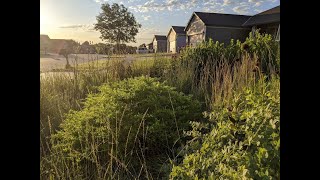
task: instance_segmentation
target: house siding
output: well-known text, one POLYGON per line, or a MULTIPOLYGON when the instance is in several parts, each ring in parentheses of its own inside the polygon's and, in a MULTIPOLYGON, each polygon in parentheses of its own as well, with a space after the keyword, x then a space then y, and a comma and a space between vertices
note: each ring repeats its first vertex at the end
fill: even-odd
POLYGON ((187 45, 191 46, 195 46, 200 43, 204 40, 205 24, 202 22, 200 18, 195 15, 193 15, 193 16, 189 24, 190 24, 186 30, 186 37, 187 45))
POLYGON ((168 52, 176 53, 179 52, 182 47, 186 46, 186 35, 182 34, 178 34, 173 30, 172 29, 168 35, 167 53, 168 52))
POLYGON ((156 53, 159 52, 166 52, 167 50, 167 40, 154 40, 153 42, 153 46, 154 50, 156 53))
POLYGON ((221 27, 215 27, 207 26, 206 29, 205 40, 209 40, 210 38, 214 41, 219 41, 220 43, 229 44, 231 39, 243 41, 245 41, 246 37, 248 37, 249 34, 251 30, 250 28, 239 28, 221 27))
POLYGON ((181 49, 182 48, 186 46, 186 35, 179 35, 178 34, 177 38, 176 42, 177 40, 176 47, 176 52, 179 52, 181 49))
POLYGON ((167 52, 171 52, 175 53, 176 49, 176 35, 175 31, 171 29, 169 34, 168 37, 167 52))

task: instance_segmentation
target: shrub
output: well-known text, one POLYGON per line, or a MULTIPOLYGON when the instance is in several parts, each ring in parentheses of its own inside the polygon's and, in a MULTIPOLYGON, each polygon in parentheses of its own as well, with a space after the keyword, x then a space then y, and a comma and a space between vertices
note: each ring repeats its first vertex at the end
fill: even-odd
POLYGON ((102 178, 106 176, 110 177, 120 172, 127 177, 136 177, 140 175, 142 168, 146 177, 160 172, 160 167, 169 158, 174 156, 176 147, 180 146, 183 141, 181 137, 183 130, 187 130, 189 121, 201 118, 201 108, 199 102, 179 92, 175 91, 175 89, 157 81, 156 79, 144 77, 138 77, 125 80, 104 85, 99 88, 100 92, 96 94, 89 95, 84 104, 84 108, 80 111, 72 111, 68 114, 66 119, 61 125, 62 130, 52 136, 54 146, 53 149, 56 153, 57 158, 62 158, 63 162, 67 162, 67 169, 74 167, 78 167, 78 176, 80 173, 82 178, 86 178, 88 174, 102 178))
POLYGON ((178 60, 171 62, 175 64, 171 66, 170 73, 173 77, 169 77, 170 83, 175 85, 180 90, 185 93, 190 93, 200 97, 207 94, 211 95, 213 82, 217 80, 215 76, 224 66, 228 66, 228 72, 224 72, 225 74, 233 72, 236 65, 243 63, 243 59, 249 59, 255 61, 255 65, 265 74, 269 76, 279 71, 280 58, 279 43, 273 40, 271 35, 265 34, 261 34, 257 31, 254 38, 251 33, 250 35, 243 44, 238 40, 236 41, 232 39, 228 45, 209 39, 209 41, 200 43, 198 46, 184 49, 181 54, 178 60))
POLYGON ((260 34, 258 30, 256 30, 254 38, 251 32, 246 40, 242 45, 242 47, 247 47, 243 49, 245 49, 250 55, 256 54, 259 59, 259 66, 262 71, 266 74, 270 74, 274 72, 274 71, 278 71, 280 67, 280 46, 279 42, 275 41, 274 40, 271 34, 260 34))
POLYGON ((229 106, 217 106, 211 113, 207 113, 210 123, 205 124, 201 123, 193 123, 194 129, 186 133, 200 140, 191 142, 186 150, 187 154, 182 163, 173 167, 171 174, 171 179, 280 179, 280 155, 279 151, 280 145, 280 106, 279 97, 280 93, 279 80, 276 79, 266 85, 262 82, 255 88, 247 88, 241 93, 237 93, 234 97, 229 106), (202 131, 210 129, 209 134, 202 131))

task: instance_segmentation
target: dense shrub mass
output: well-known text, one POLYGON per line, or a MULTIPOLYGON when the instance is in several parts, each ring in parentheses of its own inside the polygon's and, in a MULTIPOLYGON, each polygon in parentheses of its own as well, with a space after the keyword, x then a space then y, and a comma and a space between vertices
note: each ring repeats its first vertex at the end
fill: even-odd
POLYGON ((251 34, 243 43, 231 40, 230 44, 226 45, 211 40, 193 48, 185 48, 177 58, 168 58, 158 57, 136 60, 132 62, 122 59, 103 61, 93 61, 89 63, 76 65, 73 70, 74 76, 64 75, 45 76, 40 79, 40 124, 41 144, 40 179, 187 179, 279 179, 279 148, 280 144, 279 93, 280 44, 272 39, 270 35, 255 33, 254 38, 251 34))
POLYGON ((200 104, 197 100, 193 100, 191 96, 187 96, 174 90, 174 88, 170 87, 151 78, 140 77, 102 85, 98 94, 91 94, 85 101, 84 108, 80 111, 73 111, 68 114, 66 119, 61 126, 62 130, 53 136, 54 144, 54 149, 59 153, 59 158, 65 158, 66 163, 79 165, 79 174, 84 178, 86 174, 95 174, 97 178, 108 172, 103 169, 111 168, 109 175, 115 173, 112 167, 120 166, 125 169, 129 169, 131 173, 136 176, 140 172, 133 172, 140 168, 141 164, 145 165, 145 171, 149 173, 159 173, 160 168, 166 159, 175 155, 175 149, 183 144, 181 137, 183 130, 187 130, 188 126, 190 120, 198 120, 202 117, 200 104), (122 167, 122 164, 130 163, 129 167, 122 167), (91 167, 87 166, 91 163, 91 167))
POLYGON ((252 88, 247 88, 242 92, 236 94, 228 107, 217 107, 212 112, 207 114, 211 125, 195 123, 193 131, 186 133, 198 139, 189 144, 186 156, 181 164, 174 166, 171 175, 171 179, 280 179, 280 155, 279 151, 280 145, 280 106, 279 97, 280 93, 279 84, 279 80, 273 80, 273 82, 265 84, 263 83, 256 87, 252 88), (201 130, 210 128, 210 133, 203 134, 201 130))
POLYGON ((228 45, 209 39, 209 41, 204 42, 193 48, 187 48, 181 52, 181 55, 175 66, 181 68, 179 72, 172 73, 178 75, 183 75, 187 70, 188 72, 189 80, 191 80, 192 89, 203 89, 202 93, 207 93, 211 91, 211 85, 215 80, 214 75, 217 70, 221 69, 222 66, 230 66, 231 72, 236 63, 241 63, 243 59, 248 57, 255 60, 256 64, 263 73, 267 75, 273 74, 279 71, 280 51, 279 52, 280 47, 278 42, 274 41, 271 35, 267 34, 261 34, 257 31, 253 37, 251 33, 243 44, 239 40, 235 41, 232 39, 228 45))

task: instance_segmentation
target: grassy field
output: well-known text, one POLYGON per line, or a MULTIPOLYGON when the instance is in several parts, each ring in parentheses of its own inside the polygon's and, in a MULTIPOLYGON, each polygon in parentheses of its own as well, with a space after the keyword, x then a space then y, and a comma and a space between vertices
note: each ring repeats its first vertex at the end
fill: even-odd
POLYGON ((199 179, 203 178, 222 179, 278 179, 280 174, 279 159, 280 133, 279 104, 280 82, 279 69, 280 57, 278 43, 273 41, 271 36, 258 34, 256 38, 248 38, 245 43, 233 42, 227 46, 211 41, 204 43, 193 49, 187 49, 177 58, 158 56, 151 56, 144 59, 142 55, 133 60, 122 58, 107 61, 99 60, 73 65, 72 74, 60 73, 40 76, 40 128, 41 152, 40 157, 41 179, 199 179))

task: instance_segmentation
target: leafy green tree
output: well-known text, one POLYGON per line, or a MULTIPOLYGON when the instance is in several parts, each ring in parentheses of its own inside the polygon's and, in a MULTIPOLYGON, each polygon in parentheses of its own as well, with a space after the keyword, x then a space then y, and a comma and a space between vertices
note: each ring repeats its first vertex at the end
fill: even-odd
POLYGON ((66 40, 64 44, 64 47, 59 51, 59 55, 63 55, 66 59, 67 64, 66 65, 66 69, 70 68, 71 66, 69 62, 69 55, 75 52, 78 46, 78 43, 73 40, 66 40))
POLYGON ((127 8, 122 5, 117 5, 119 4, 115 3, 112 5, 105 3, 106 4, 102 4, 101 8, 102 12, 97 16, 96 15, 97 22, 95 25, 95 30, 100 31, 101 35, 100 37, 102 40, 106 40, 110 42, 111 43, 116 43, 117 51, 119 50, 119 46, 121 43, 136 42, 135 36, 137 35, 138 31, 138 30, 141 26, 141 24, 137 23, 135 18, 132 13, 129 12, 127 8))

